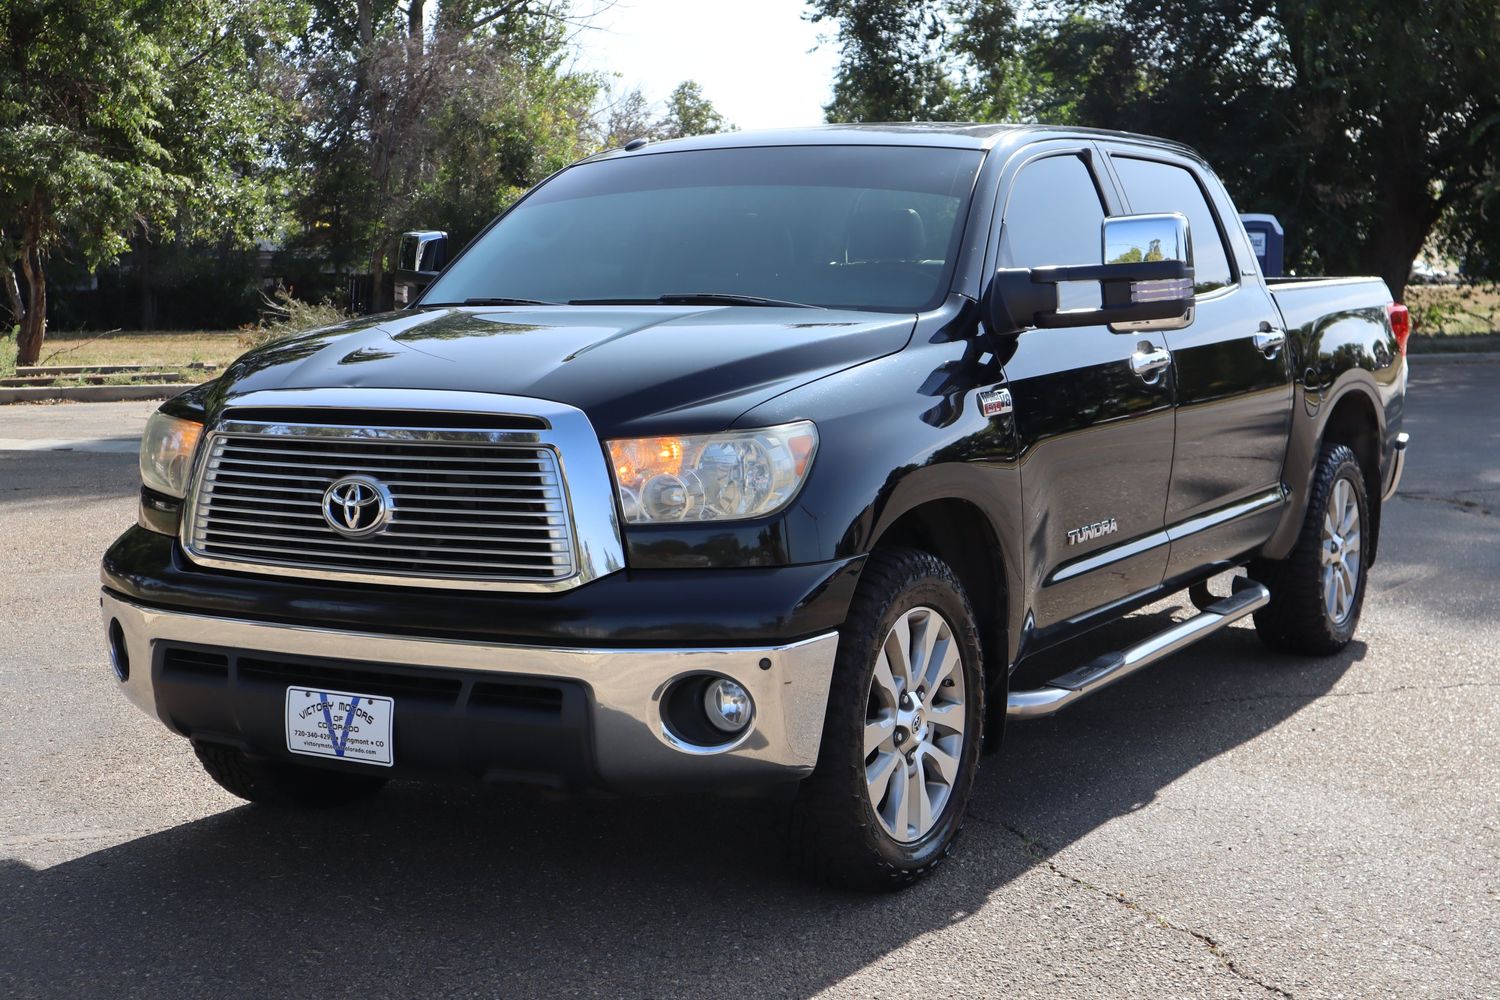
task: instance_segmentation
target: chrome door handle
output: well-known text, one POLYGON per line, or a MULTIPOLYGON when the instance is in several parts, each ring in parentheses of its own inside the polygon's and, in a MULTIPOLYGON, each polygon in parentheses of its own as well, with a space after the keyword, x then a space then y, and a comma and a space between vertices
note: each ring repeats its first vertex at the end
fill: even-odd
POLYGON ((1254 342, 1256 347, 1269 358, 1273 358, 1285 343, 1286 337, 1285 330, 1266 326, 1254 334, 1254 342))
POLYGON ((1130 358, 1130 367, 1135 374, 1150 382, 1154 381, 1152 375, 1171 365, 1171 355, 1169 351, 1164 349, 1144 350, 1137 350, 1130 358))

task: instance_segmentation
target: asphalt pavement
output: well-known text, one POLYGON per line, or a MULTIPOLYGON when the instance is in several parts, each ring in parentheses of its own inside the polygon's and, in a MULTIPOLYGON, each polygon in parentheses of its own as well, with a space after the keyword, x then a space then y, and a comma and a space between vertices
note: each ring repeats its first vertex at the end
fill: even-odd
POLYGON ((135 516, 135 442, 151 403, 0 407, 0 858, 0 997, 797 996, 1500 998, 1500 366, 1418 360, 1406 424, 1414 439, 1405 484, 1385 513, 1381 546, 1357 638, 1339 657, 1304 660, 1265 653, 1249 627, 1236 626, 1052 719, 1011 726, 1003 755, 985 759, 959 852, 931 879, 904 893, 873 898, 804 886, 782 864, 778 807, 735 800, 561 800, 524 790, 396 782, 375 800, 341 811, 289 814, 244 806, 202 775, 188 747, 116 693, 97 616, 98 555, 135 516))

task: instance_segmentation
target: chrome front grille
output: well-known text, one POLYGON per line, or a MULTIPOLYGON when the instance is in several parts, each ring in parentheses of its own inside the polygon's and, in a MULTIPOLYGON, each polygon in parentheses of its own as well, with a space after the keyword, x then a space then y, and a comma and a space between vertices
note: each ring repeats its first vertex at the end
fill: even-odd
POLYGON ((436 427, 422 427, 420 411, 406 414, 412 427, 361 426, 348 410, 321 423, 304 411, 283 422, 259 409, 252 419, 236 419, 233 410, 205 439, 183 529, 183 546, 195 561, 224 568, 365 582, 444 587, 487 586, 502 589, 557 589, 598 573, 578 566, 569 495, 558 450, 545 431, 455 427, 452 412, 436 427), (351 475, 383 487, 390 508, 388 524, 366 537, 346 537, 325 512, 325 493, 351 475))

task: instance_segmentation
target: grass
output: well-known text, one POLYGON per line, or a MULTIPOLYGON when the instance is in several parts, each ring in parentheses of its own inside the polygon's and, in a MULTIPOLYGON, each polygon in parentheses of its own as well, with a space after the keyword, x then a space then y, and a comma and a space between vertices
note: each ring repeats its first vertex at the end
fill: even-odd
POLYGON ((240 331, 168 331, 56 332, 48 331, 38 360, 44 365, 104 365, 149 364, 165 370, 179 369, 195 363, 227 364, 245 351, 240 331))
POLYGON ((1405 298, 1413 319, 1413 332, 1407 348, 1413 353, 1461 353, 1500 351, 1500 283, 1468 285, 1411 285, 1406 289, 1405 298))
POLYGON ((0 332, 0 378, 5 378, 13 376, 15 372, 18 346, 16 340, 16 327, 7 332, 0 332))

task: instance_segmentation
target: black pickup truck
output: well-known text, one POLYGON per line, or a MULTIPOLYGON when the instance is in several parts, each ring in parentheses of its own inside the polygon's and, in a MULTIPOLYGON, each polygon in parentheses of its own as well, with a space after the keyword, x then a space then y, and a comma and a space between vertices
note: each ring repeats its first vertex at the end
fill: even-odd
POLYGON ((530 192, 449 264, 409 307, 263 346, 159 409, 143 437, 140 518, 103 557, 103 619, 121 691, 191 743, 211 777, 251 802, 324 806, 372 793, 391 775, 466 774, 485 780, 626 793, 784 791, 792 801, 791 852, 812 875, 846 884, 894 887, 926 873, 952 849, 983 749, 998 749, 1006 721, 1042 717, 1248 615, 1271 649, 1327 655, 1350 641, 1377 549, 1383 507, 1402 475, 1406 313, 1377 278, 1265 282, 1224 187, 1189 149, 1143 136, 1041 127, 891 125, 740 134, 625 147, 569 166, 530 192), (1010 682, 1027 658, 1184 590, 1198 613, 1028 690, 1010 682))

